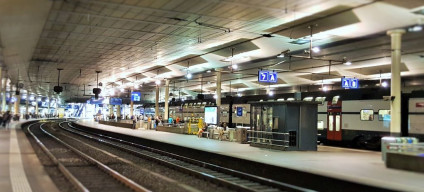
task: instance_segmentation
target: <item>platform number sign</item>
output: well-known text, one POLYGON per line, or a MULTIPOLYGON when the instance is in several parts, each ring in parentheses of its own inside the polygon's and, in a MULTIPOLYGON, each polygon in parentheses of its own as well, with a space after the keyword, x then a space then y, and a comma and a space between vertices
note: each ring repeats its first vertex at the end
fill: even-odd
POLYGON ((139 92, 132 92, 131 95, 131 101, 141 101, 141 93, 139 92))
POLYGON ((258 82, 273 83, 277 83, 278 79, 277 74, 277 72, 269 71, 265 71, 262 70, 258 71, 258 82))
POLYGON ((237 116, 240 117, 243 115, 243 108, 242 107, 238 107, 236 108, 237 116))
POLYGON ((355 78, 342 78, 341 80, 341 84, 342 88, 352 89, 356 89, 359 88, 359 80, 355 78))

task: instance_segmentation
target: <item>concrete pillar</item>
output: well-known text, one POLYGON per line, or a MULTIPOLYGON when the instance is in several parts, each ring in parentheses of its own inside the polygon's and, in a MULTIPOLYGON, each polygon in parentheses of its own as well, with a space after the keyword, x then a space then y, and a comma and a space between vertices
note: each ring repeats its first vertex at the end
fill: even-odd
POLYGON ((216 91, 216 105, 218 106, 218 110, 221 105, 221 80, 222 76, 221 78, 222 72, 221 72, 222 70, 220 69, 215 71, 217 71, 216 91))
POLYGON ((7 78, 5 78, 4 81, 3 85, 3 89, 1 90, 3 90, 2 99, 2 112, 5 112, 6 110, 6 92, 7 82, 7 78))
POLYGON ((121 119, 121 105, 117 105, 117 115, 118 119, 121 119))
POLYGON ((48 106, 47 115, 50 115, 50 104, 51 100, 50 96, 47 97, 48 100, 47 104, 48 106))
POLYGON ((21 95, 16 95, 16 99, 14 107, 14 113, 15 115, 20 114, 19 107, 20 105, 21 95))
POLYGON ((35 110, 35 114, 38 115, 38 97, 35 97, 35 103, 36 101, 35 110))
POLYGON ((171 82, 167 79, 166 78, 165 85, 165 109, 164 120, 167 122, 169 118, 169 82, 171 82))
MULTIPOLYGON (((6 90, 4 89, 2 89, 2 68, 0 65, 0 93, 1 95, 5 95, 6 90)), ((2 105, 1 107, 1 111, 5 111, 5 105, 2 105)))
POLYGON ((27 94, 25 104, 25 110, 26 108, 25 114, 29 114, 29 94, 27 94))
POLYGON ((390 132, 392 136, 400 136, 401 128, 401 78, 400 74, 401 56, 401 37, 405 30, 401 29, 397 29, 395 30, 391 30, 386 33, 391 36, 391 51, 392 49, 391 58, 392 62, 391 67, 391 96, 395 97, 393 101, 391 101, 390 106, 391 113, 390 132))
POLYGON ((113 114, 113 105, 109 104, 109 116, 110 118, 113 114))
MULTIPOLYGON (((134 108, 134 104, 131 98, 130 101, 131 99, 130 104, 130 117, 134 116, 133 115, 134 108)), ((132 88, 131 91, 131 95, 133 91, 133 90, 132 88)))
POLYGON ((156 89, 155 102, 155 117, 158 116, 159 116, 159 85, 156 85, 156 89))
POLYGON ((7 111, 13 112, 12 111, 12 104, 11 100, 13 96, 13 86, 10 86, 9 97, 10 97, 9 100, 7 111))

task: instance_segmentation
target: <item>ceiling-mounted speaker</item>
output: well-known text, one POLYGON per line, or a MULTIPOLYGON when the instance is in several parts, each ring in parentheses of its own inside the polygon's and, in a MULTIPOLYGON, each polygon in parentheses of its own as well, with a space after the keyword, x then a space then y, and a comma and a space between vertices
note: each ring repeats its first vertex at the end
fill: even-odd
POLYGON ((61 94, 59 93, 63 92, 63 87, 61 86, 55 86, 54 88, 54 92, 58 94, 61 94))
POLYGON ((101 89, 99 88, 93 88, 93 92, 96 100, 97 99, 99 98, 99 94, 101 93, 101 89))
POLYGON ((204 99, 204 95, 202 94, 198 94, 197 97, 197 99, 202 100, 204 99))
POLYGON ((15 93, 15 95, 20 95, 20 91, 18 90, 16 90, 15 93))

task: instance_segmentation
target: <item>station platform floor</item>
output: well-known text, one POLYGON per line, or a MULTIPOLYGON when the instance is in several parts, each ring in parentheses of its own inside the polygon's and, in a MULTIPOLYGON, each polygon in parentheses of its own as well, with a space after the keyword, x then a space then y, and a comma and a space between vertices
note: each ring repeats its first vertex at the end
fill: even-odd
POLYGON ((11 192, 18 192, 45 191, 54 192, 59 191, 49 176, 44 169, 25 134, 20 127, 22 123, 27 121, 22 120, 17 122, 13 121, 10 123, 9 128, 0 127, 0 191, 11 192))
POLYGON ((84 119, 75 123, 90 127, 152 140, 215 153, 277 166, 289 168, 301 171, 349 181, 398 191, 424 191, 424 174, 386 168, 381 158, 381 153, 377 152, 326 146, 318 146, 318 151, 281 151, 252 147, 250 145, 204 138, 199 138, 194 135, 188 135, 172 133, 141 129, 136 130, 99 124, 91 120, 84 119))

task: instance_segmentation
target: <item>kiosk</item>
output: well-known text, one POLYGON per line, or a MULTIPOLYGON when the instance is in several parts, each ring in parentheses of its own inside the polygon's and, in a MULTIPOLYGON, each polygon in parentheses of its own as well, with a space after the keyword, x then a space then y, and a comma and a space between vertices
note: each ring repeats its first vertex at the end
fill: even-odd
POLYGON ((300 150, 317 151, 317 109, 319 102, 297 101, 268 101, 266 102, 251 102, 251 128, 248 141, 252 147, 253 146, 283 150, 300 150))

